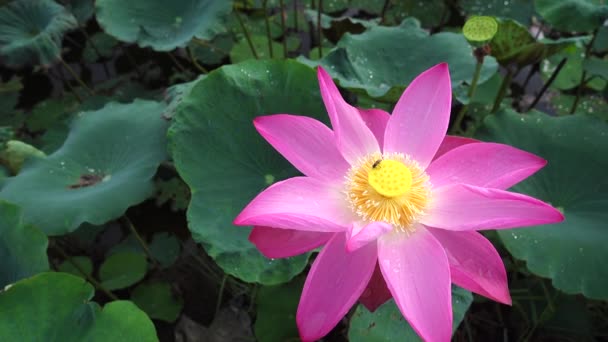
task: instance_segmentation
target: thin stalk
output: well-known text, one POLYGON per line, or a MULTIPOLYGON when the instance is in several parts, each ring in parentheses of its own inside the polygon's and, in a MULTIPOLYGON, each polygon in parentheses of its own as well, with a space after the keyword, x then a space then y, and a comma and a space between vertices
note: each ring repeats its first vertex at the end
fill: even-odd
POLYGON ((143 74, 140 70, 137 64, 135 59, 128 50, 129 49, 121 45, 121 50, 122 50, 124 54, 127 58, 137 74, 139 79, 143 79, 143 74))
MULTIPOLYGON (((570 114, 573 114, 575 112, 579 102, 582 92, 583 89, 585 85, 585 81, 587 74, 585 70, 584 70, 581 77, 581 80, 577 88, 576 95, 576 97, 572 106, 570 110, 570 114)), ((585 50, 585 54, 583 62, 588 59, 592 47, 597 36, 598 31, 597 27, 593 32, 592 37, 585 50)))
POLYGON ((177 67, 180 71, 186 74, 190 73, 175 57, 171 52, 167 52, 167 54, 171 60, 177 67))
POLYGON ((94 91, 86 85, 86 84, 70 66, 65 61, 60 55, 59 60, 65 69, 70 73, 73 78, 77 80, 77 81, 82 87, 88 91, 91 96, 95 95, 94 91))
MULTIPOLYGON (((469 98, 469 101, 471 101, 475 93, 483 64, 484 58, 478 58, 471 85, 467 94, 469 98)), ((454 124, 454 126, 457 131, 461 131, 461 125, 466 113, 468 109, 468 103, 467 105, 463 105, 456 118, 454 124)))
POLYGON ((284 0, 279 0, 280 6, 280 11, 281 23, 283 35, 283 42, 284 58, 288 58, 287 43, 287 35, 285 19, 286 14, 284 4, 284 0))
POLYGON ((228 55, 231 53, 230 52, 223 49, 206 41, 195 37, 192 41, 196 44, 200 46, 216 50, 226 55, 228 55))
POLYGON ((540 91, 536 96, 534 100, 527 110, 528 111, 529 111, 534 108, 544 94, 548 88, 553 82, 567 61, 567 58, 563 58, 558 65, 550 77, 547 81, 543 86, 540 91))
POLYGON ((267 0, 263 0, 262 3, 264 14, 265 21, 265 25, 267 37, 269 54, 270 58, 274 58, 273 53, 272 40, 270 28, 270 23, 268 15, 267 6, 267 0))
POLYGON ((296 32, 300 31, 299 30, 298 15, 299 14, 298 9, 298 3, 297 1, 293 1, 294 10, 293 8, 294 14, 294 27, 296 32))
POLYGON ((382 10, 381 11, 381 17, 380 24, 383 24, 385 20, 385 16, 389 6, 390 2, 390 0, 385 0, 383 6, 382 10))
POLYGON ((206 74, 208 73, 208 70, 198 63, 198 62, 193 53, 191 48, 190 47, 186 47, 187 52, 190 59, 192 63, 201 73, 206 74))
POLYGON ((467 340, 468 342, 472 342, 474 341, 473 337, 472 332, 468 318, 465 316, 464 318, 465 328, 467 336, 467 340))
POLYGON ((86 279, 90 283, 98 290, 105 294, 114 301, 119 300, 119 298, 106 288, 100 283, 89 275, 79 264, 73 261, 71 257, 67 255, 65 251, 55 243, 51 244, 55 250, 66 260, 72 264, 86 279))
POLYGON ((218 296, 216 303, 215 313, 214 317, 218 317, 218 314, 220 310, 222 301, 223 294, 228 276, 227 274, 224 274, 220 286, 218 296))
POLYGON ((258 55, 253 44, 249 33, 243 22, 241 17, 237 10, 232 11, 235 13, 235 14, 247 41, 253 55, 256 59, 259 59, 258 55))
POLYGON ((515 72, 512 68, 507 68, 507 73, 502 83, 498 93, 495 99, 491 112, 492 114, 497 112, 500 107, 500 105, 506 94, 512 79, 515 72))
POLYGON ((317 18, 318 32, 319 55, 319 59, 323 57, 322 44, 322 33, 321 16, 322 12, 323 4, 322 0, 318 0, 317 18))
POLYGON ((125 225, 127 225, 129 229, 136 239, 144 251, 144 252, 147 256, 154 264, 158 265, 159 263, 153 256, 147 244, 141 236, 137 231, 135 227, 129 218, 125 215, 122 219, 125 225))
POLYGON ((63 85, 68 87, 70 92, 76 97, 77 101, 81 104, 83 103, 83 99, 82 98, 70 83, 70 82, 66 80, 61 71, 57 71, 57 73, 62 84, 63 85))

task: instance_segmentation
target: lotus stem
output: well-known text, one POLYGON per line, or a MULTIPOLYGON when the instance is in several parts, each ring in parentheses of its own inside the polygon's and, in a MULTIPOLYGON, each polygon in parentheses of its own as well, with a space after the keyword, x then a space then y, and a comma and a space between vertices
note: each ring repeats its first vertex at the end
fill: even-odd
POLYGON ((221 306, 223 294, 228 276, 229 275, 225 274, 224 275, 220 284, 220 286, 218 296, 216 303, 215 313, 214 317, 218 317, 218 316, 221 306))
POLYGON ((99 282, 89 275, 78 263, 74 262, 70 256, 68 256, 66 252, 56 243, 52 243, 53 248, 67 261, 83 275, 87 281, 93 285, 96 289, 102 292, 107 295, 111 299, 115 301, 120 299, 106 288, 99 282))
MULTIPOLYGON (((477 61, 476 65, 471 84, 468 91, 467 96, 469 97, 469 101, 471 101, 476 91, 477 86, 484 60, 484 54, 479 54, 476 59, 477 61)), ((461 125, 466 113, 468 109, 468 104, 464 104, 461 109, 457 115, 454 123, 454 127, 456 131, 462 132, 461 125)))
POLYGON ((287 35, 285 19, 286 14, 284 4, 284 0, 279 0, 280 6, 280 11, 281 23, 283 35, 283 42, 284 58, 288 58, 287 43, 287 35))
POLYGON ((198 62, 193 53, 191 48, 190 47, 186 47, 187 52, 190 59, 192 63, 201 73, 206 74, 208 73, 208 70, 198 63, 198 62))
POLYGON ((380 23, 381 25, 384 24, 385 20, 385 16, 389 6, 390 2, 390 0, 385 0, 383 6, 382 10, 381 11, 381 16, 380 23))
POLYGON ((322 12, 323 4, 322 0, 318 0, 317 18, 318 32, 318 41, 319 47, 318 45, 319 51, 319 59, 323 57, 322 44, 322 33, 321 16, 322 12))
POLYGON ((167 54, 171 60, 176 66, 180 71, 187 74, 190 73, 175 57, 171 52, 167 52, 167 54))
MULTIPOLYGON (((73 94, 79 103, 82 104, 83 100, 81 96, 77 93, 72 85, 67 81, 65 79, 62 72, 59 71, 55 72, 59 75, 59 79, 64 87, 65 87, 66 85, 69 90, 69 92, 73 94)), ((53 70, 48 70, 51 75, 55 74, 56 73, 51 71, 53 70)))
POLYGON ((77 80, 77 81, 82 87, 88 91, 91 96, 95 95, 94 91, 86 85, 86 84, 78 75, 69 65, 70 64, 66 63, 64 59, 63 59, 60 55, 59 60, 65 69, 70 73, 73 78, 77 80))
POLYGON ((247 41, 253 55, 256 59, 259 59, 259 57, 252 42, 250 35, 240 16, 237 9, 233 11, 235 14, 247 41))
POLYGON ((226 55, 228 55, 231 53, 209 42, 195 37, 192 41, 196 44, 200 46, 201 46, 216 50, 226 55))
MULTIPOLYGON (((587 74, 584 69, 581 78, 581 80, 577 88, 576 95, 575 99, 572 106, 570 110, 570 114, 572 114, 576 111, 580 98, 582 94, 582 91, 585 85, 585 81, 587 74)), ((598 27, 592 32, 592 37, 586 47, 583 62, 588 59, 592 48, 598 33, 598 27)))
POLYGON ((491 112, 493 114, 497 112, 500 107, 500 105, 507 92, 508 89, 514 74, 516 73, 514 69, 507 67, 507 73, 501 84, 499 91, 495 99, 491 112))
POLYGON ((135 59, 128 50, 128 48, 126 48, 123 46, 121 46, 121 50, 122 50, 124 54, 127 58, 137 74, 139 79, 143 79, 143 75, 138 66, 135 60, 135 59))
POLYGON ((123 215, 123 221, 127 226, 142 248, 147 257, 151 260, 153 264, 158 265, 159 265, 159 263, 153 256, 147 244, 137 231, 135 227, 129 218, 125 215, 124 217, 123 215))
POLYGON ((270 23, 268 15, 267 4, 267 0, 263 0, 262 3, 264 14, 265 21, 265 25, 268 43, 269 54, 270 58, 271 58, 275 57, 273 55, 272 40, 270 28, 270 23))
POLYGON ((567 61, 567 58, 563 58, 555 69, 550 77, 547 81, 543 86, 540 91, 537 95, 532 103, 528 108, 526 111, 529 111, 534 108, 544 94, 548 88, 553 82, 567 61))
POLYGON ((296 32, 300 31, 299 30, 298 15, 299 14, 298 9, 298 3, 297 1, 293 1, 294 20, 294 27, 296 32))

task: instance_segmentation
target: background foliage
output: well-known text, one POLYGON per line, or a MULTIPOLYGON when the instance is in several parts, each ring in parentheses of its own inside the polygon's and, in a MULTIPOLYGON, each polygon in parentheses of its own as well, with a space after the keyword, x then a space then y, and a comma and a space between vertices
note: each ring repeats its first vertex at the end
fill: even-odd
MULTIPOLYGON (((548 201, 567 216, 563 224, 484 233, 499 250, 507 269, 514 306, 503 306, 455 287, 453 291, 454 340, 555 341, 595 341, 608 337, 607 211, 608 185, 605 175, 608 152, 608 6, 604 0, 426 0, 198 0, 186 1, 0 0, 0 287, 0 340, 115 341, 298 341, 295 314, 304 279, 315 252, 278 261, 264 258, 247 239, 250 229, 232 226, 232 219, 253 196, 272 183, 298 173, 255 132, 251 120, 263 114, 292 113, 327 121, 313 68, 322 64, 339 85, 348 101, 360 107, 390 109, 415 75, 439 62, 449 62, 454 96, 449 133, 510 144, 548 159, 548 167, 512 189, 548 201)), ((357 304, 325 341, 415 341, 419 340, 391 300, 372 313, 357 304)))

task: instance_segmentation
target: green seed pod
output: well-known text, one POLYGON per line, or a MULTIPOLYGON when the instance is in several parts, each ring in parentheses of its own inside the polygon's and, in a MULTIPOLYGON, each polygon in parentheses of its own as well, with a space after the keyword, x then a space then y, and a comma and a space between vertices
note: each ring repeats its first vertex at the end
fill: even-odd
POLYGON ((496 34, 498 30, 498 24, 497 20, 493 17, 487 16, 473 16, 467 20, 463 27, 462 33, 468 41, 473 45, 477 45, 489 42, 496 34))

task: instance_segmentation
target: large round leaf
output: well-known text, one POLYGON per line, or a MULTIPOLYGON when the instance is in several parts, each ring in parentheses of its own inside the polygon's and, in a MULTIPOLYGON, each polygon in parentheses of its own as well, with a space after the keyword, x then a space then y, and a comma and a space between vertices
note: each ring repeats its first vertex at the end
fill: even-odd
POLYGON ((578 38, 564 38, 556 40, 551 40, 545 39, 541 40, 537 40, 529 33, 528 28, 513 20, 509 19, 501 19, 499 22, 498 32, 493 38, 490 43, 491 53, 501 64, 506 65, 513 63, 522 66, 536 63, 558 52, 568 46, 573 44, 581 39, 578 38))
MULTIPOLYGON (((476 62, 472 54, 472 49, 462 34, 448 33, 440 33, 429 36, 427 32, 421 29, 418 22, 412 19, 407 19, 399 27, 389 27, 381 26, 373 27, 359 35, 345 34, 334 49, 326 56, 320 62, 334 78, 338 79, 342 87, 365 90, 371 97, 381 97, 390 102, 397 101, 403 90, 418 74, 439 63, 445 62, 449 64, 453 86, 458 86, 462 81, 471 81, 476 62)), ((480 80, 482 82, 494 74, 498 68, 494 58, 486 58, 480 80)))
POLYGON ((21 210, 16 206, 0 200, 0 288, 1 288, 16 281, 43 271, 48 270, 49 266, 46 251, 48 242, 46 236, 39 230, 31 226, 22 224, 21 210))
POLYGON ((511 230, 497 231, 507 249, 517 258, 526 260, 529 269, 536 274, 551 278, 555 287, 568 293, 581 293, 591 298, 608 299, 608 269, 604 266, 608 258, 606 221, 608 222, 608 180, 604 172, 608 166, 608 124, 600 120, 584 115, 561 117, 551 117, 539 112, 523 115, 512 112, 503 112, 498 115, 486 117, 484 129, 478 134, 481 139, 506 143, 536 154, 548 160, 548 165, 532 177, 514 187, 514 191, 525 193, 548 202, 563 211, 566 219, 564 223, 511 230))
POLYGON ((537 10, 540 14, 549 24, 558 29, 564 31, 573 31, 582 32, 591 31, 601 26, 608 17, 608 7, 603 0, 535 0, 534 3, 537 10))
MULTIPOLYGON (((363 305, 359 305, 356 310, 351 321, 348 336, 350 341, 354 342, 361 341, 369 342, 414 341, 422 341, 416 333, 405 319, 392 299, 372 313, 368 311, 363 305)), ((456 330, 463 319, 472 302, 473 298, 471 293, 458 287, 453 286, 452 291, 453 331, 456 330)))
POLYGON ((220 23, 220 19, 231 11, 233 1, 227 0, 200 0, 178 1, 150 0, 96 0, 97 20, 106 32, 120 40, 137 44, 142 47, 150 47, 158 51, 167 51, 186 45, 195 35, 205 37, 209 36, 207 31, 213 30, 215 26, 220 23))
POLYGON ((155 329, 148 317, 132 303, 127 301, 117 301, 107 304, 101 309, 98 304, 88 301, 93 297, 94 291, 93 287, 81 278, 65 273, 42 273, 31 278, 20 281, 0 294, 0 341, 39 341, 60 342, 93 341, 157 341, 155 329))
POLYGON ((0 9, 0 53, 5 59, 6 63, 13 65, 19 65, 31 63, 49 64, 57 59, 61 54, 61 41, 64 33, 77 26, 76 19, 62 6, 51 0, 17 0, 11 2, 0 9))
POLYGON ((6 199, 23 207, 26 221, 36 225, 49 235, 59 235, 75 230, 81 223, 87 222, 99 225, 120 216, 130 206, 145 200, 153 191, 153 184, 151 180, 158 166, 166 158, 165 145, 165 135, 167 123, 161 116, 164 106, 158 102, 137 100, 130 104, 110 103, 98 111, 86 112, 81 113, 74 123, 67 139, 61 148, 48 157, 26 165, 18 176, 8 180, 0 193, 0 198, 6 199))
POLYGON ((292 166, 275 151, 255 130, 252 121, 256 116, 268 114, 285 113, 314 116, 318 118, 326 116, 320 96, 314 70, 293 61, 266 60, 262 61, 248 61, 240 64, 225 66, 209 74, 207 78, 197 82, 178 107, 169 134, 170 148, 177 170, 191 189, 192 196, 188 211, 189 226, 195 240, 202 243, 207 251, 226 272, 246 281, 255 281, 270 285, 287 281, 302 270, 306 263, 307 255, 289 259, 270 260, 263 257, 247 239, 250 228, 232 226, 232 221, 251 199, 272 182, 296 175, 292 166))

